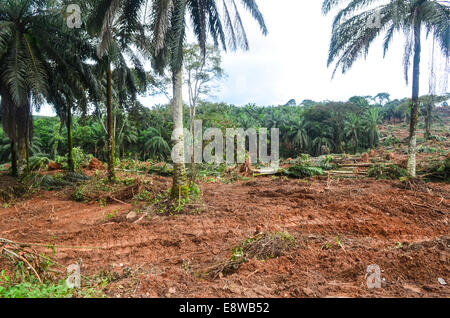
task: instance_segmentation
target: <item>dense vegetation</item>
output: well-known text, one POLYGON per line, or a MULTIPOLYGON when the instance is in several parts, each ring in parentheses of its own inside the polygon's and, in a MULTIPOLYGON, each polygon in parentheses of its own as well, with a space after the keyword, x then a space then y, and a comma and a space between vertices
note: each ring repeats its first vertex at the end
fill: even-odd
MULTIPOLYGON (((383 105, 377 104, 378 98, 361 97, 357 96, 353 97, 347 102, 321 102, 305 101, 300 105, 287 105, 267 107, 248 105, 241 107, 219 103, 200 102, 197 108, 197 119, 203 120, 204 127, 233 128, 256 128, 260 127, 280 128, 280 153, 283 158, 296 157, 305 152, 313 156, 331 153, 352 153, 363 152, 378 146, 380 137, 379 123, 407 123, 409 119, 408 99, 390 101, 388 95, 382 95, 387 97, 383 105)), ((119 159, 170 161, 170 138, 173 127, 170 118, 170 105, 157 106, 150 109, 136 102, 134 107, 127 112, 118 110, 114 114, 115 129, 114 131, 116 150, 119 159)), ((34 136, 30 147, 31 163, 48 163, 51 159, 61 163, 68 152, 67 128, 58 117, 35 117, 33 123, 34 136)), ((102 120, 95 115, 85 115, 74 116, 72 133, 75 150, 75 157, 79 157, 83 154, 90 154, 103 161, 107 161, 108 155, 106 129, 102 120)), ((1 163, 10 162, 9 140, 0 129, 1 146, 0 151, 1 163)), ((186 105, 184 110, 185 126, 189 126, 189 109, 186 105)), ((424 117, 426 103, 422 104, 424 117)), ((421 98, 426 101, 428 96, 421 98)), ((436 116, 435 121, 441 120, 436 116)))
MULTIPOLYGON (((183 140, 182 128, 192 124, 194 118, 205 119, 205 126, 222 127, 276 127, 281 129, 282 154, 289 157, 303 152, 315 155, 333 152, 353 152, 377 146, 379 141, 378 125, 383 119, 408 121, 410 125, 408 171, 411 176, 415 176, 416 137, 420 106, 425 104, 427 139, 432 138, 430 130, 433 105, 438 101, 432 92, 426 101, 419 99, 420 31, 425 28, 444 55, 448 57, 448 4, 437 1, 392 1, 374 8, 370 4, 377 1, 323 1, 323 13, 327 14, 335 8, 339 8, 333 24, 328 63, 345 72, 370 46, 380 33, 387 32, 383 46, 386 52, 396 31, 403 31, 406 35, 404 63, 406 80, 411 58, 413 66, 412 99, 391 102, 387 93, 378 94, 374 99, 377 103, 370 105, 367 97, 353 97, 346 103, 305 101, 300 108, 290 101, 286 106, 261 108, 251 105, 241 108, 228 105, 199 103, 212 88, 206 84, 223 76, 218 49, 249 49, 249 43, 236 1, 202 1, 198 0, 144 1, 110 0, 49 1, 5 0, 0 7, 0 90, 3 131, 1 160, 11 160, 11 172, 15 177, 27 175, 34 164, 29 159, 47 157, 56 161, 58 156, 66 156, 68 171, 75 171, 76 153, 82 150, 107 162, 109 182, 115 180, 115 163, 119 157, 133 157, 139 159, 168 159, 171 141, 183 140), (139 104, 136 97, 150 91, 161 91, 170 99, 170 105, 156 107, 150 110, 139 104), (60 119, 32 119, 32 106, 38 109, 45 102, 53 107, 60 119), (189 23, 199 44, 187 46, 186 35, 189 23), (183 106, 183 84, 189 87, 189 108, 183 106), (375 26, 368 22, 373 16, 381 18, 375 26), (84 14, 73 20, 75 8, 84 14), (145 62, 151 62, 152 70, 145 70, 145 62)), ((174 163, 172 195, 176 197, 187 192, 185 161, 180 155, 174 163)), ((269 33, 256 1, 241 0, 242 8, 248 11, 259 26, 262 34, 269 33)))

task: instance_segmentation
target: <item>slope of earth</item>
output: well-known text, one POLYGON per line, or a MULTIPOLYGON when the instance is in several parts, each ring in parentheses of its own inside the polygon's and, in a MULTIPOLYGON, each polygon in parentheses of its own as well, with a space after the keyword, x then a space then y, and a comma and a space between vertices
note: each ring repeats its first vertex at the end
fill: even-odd
MULTIPOLYGON (((448 219, 450 207, 450 184, 427 183, 418 191, 403 189, 400 181, 378 181, 371 179, 335 179, 330 183, 324 178, 302 180, 266 177, 261 177, 229 184, 215 183, 202 183, 204 209, 197 213, 164 216, 153 213, 139 222, 127 220, 126 215, 134 209, 132 205, 116 203, 103 206, 74 202, 62 192, 43 191, 22 202, 0 210, 0 237, 19 242, 28 242, 57 245, 54 256, 55 260, 65 266, 79 262, 84 276, 108 279, 104 289, 105 294, 114 297, 450 297, 450 287, 438 283, 438 277, 450 282, 449 267, 450 237, 448 219), (201 273, 209 267, 230 257, 232 249, 257 232, 287 232, 295 238, 296 246, 277 258, 261 261, 253 259, 241 265, 234 273, 214 279, 202 277, 201 273), (366 267, 376 263, 382 270, 383 285, 381 289, 368 289, 366 283, 366 267), (90 248, 64 248, 69 246, 90 248)), ((160 188, 167 188, 171 180, 158 177, 160 188)), ((40 251, 49 253, 49 249, 37 247, 40 251)), ((0 259, 0 268, 5 265, 0 259)))

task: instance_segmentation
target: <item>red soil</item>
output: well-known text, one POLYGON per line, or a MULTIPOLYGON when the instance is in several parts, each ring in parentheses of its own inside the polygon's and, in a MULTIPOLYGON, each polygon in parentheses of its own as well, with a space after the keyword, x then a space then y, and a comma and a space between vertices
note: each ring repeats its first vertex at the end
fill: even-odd
MULTIPOLYGON (((125 219, 128 212, 134 209, 130 204, 112 204, 104 207, 71 201, 67 193, 42 191, 25 201, 1 210, 0 237, 16 241, 71 246, 99 247, 99 249, 78 249, 56 248, 55 260, 66 266, 79 261, 83 275, 95 275, 101 272, 117 273, 116 280, 105 288, 105 294, 115 297, 327 297, 335 296, 391 297, 450 297, 450 287, 439 285, 438 277, 450 283, 448 214, 450 205, 450 184, 429 184, 420 192, 402 189, 400 181, 376 181, 371 179, 349 180, 333 180, 327 185, 327 179, 299 180, 263 177, 230 184, 207 183, 202 185, 204 203, 208 208, 201 213, 170 216, 154 215, 138 223, 125 219), (252 260, 240 266, 234 274, 216 279, 200 279, 197 274, 209 266, 229 258, 231 249, 258 231, 288 231, 296 240, 298 246, 278 258, 265 261, 252 260), (380 290, 370 290, 366 287, 365 272, 369 264, 379 264, 386 282, 380 290), (114 218, 107 220, 106 214, 119 214, 114 218), (322 248, 329 242, 329 249, 322 248)), ((162 189, 169 187, 170 180, 160 177, 154 177, 155 188, 162 189)), ((0 269, 4 265, 0 259, 0 269)))
POLYGON ((89 163, 88 168, 91 170, 104 170, 105 168, 104 164, 99 160, 97 158, 93 157, 89 163))
POLYGON ((62 170, 61 169, 63 168, 61 164, 60 164, 52 161, 48 163, 48 171, 62 170))

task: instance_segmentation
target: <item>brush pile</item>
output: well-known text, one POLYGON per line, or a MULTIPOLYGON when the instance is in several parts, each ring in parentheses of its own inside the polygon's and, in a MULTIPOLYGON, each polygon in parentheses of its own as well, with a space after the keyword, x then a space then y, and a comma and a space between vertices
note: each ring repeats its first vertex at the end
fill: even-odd
POLYGON ((73 199, 77 201, 90 202, 102 202, 106 203, 116 201, 114 202, 125 203, 144 191, 149 192, 153 192, 153 187, 151 182, 140 178, 128 178, 120 180, 114 183, 110 183, 105 179, 101 179, 93 178, 93 179, 78 186, 72 194, 73 199))
POLYGON ((295 239, 287 233, 279 232, 275 234, 269 233, 260 233, 244 241, 237 247, 233 249, 232 257, 225 261, 214 265, 212 267, 208 268, 206 272, 209 277, 214 278, 230 274, 236 271, 240 265, 250 259, 265 260, 276 258, 283 255, 284 252, 295 246, 295 239))
POLYGON ((40 254, 29 245, 27 244, 17 243, 7 239, 0 238, 0 256, 8 261, 15 270, 17 272, 24 278, 29 275, 33 275, 42 283, 43 276, 47 274, 49 265, 53 262, 48 257, 40 254))

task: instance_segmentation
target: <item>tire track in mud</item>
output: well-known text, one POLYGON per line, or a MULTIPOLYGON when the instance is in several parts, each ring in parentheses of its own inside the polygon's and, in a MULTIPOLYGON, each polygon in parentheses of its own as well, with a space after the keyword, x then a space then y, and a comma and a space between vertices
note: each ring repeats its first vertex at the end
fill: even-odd
MULTIPOLYGON (((17 221, 0 225, 0 231, 10 231, 11 238, 25 238, 37 242, 74 246, 96 246, 101 249, 56 249, 56 260, 65 265, 81 261, 83 275, 94 275, 103 270, 121 270, 126 267, 143 266, 145 274, 138 295, 143 296, 150 290, 163 297, 171 287, 176 287, 178 297, 212 296, 221 297, 240 296, 277 297, 307 297, 337 295, 354 296, 375 295, 364 288, 364 276, 367 265, 377 263, 384 269, 390 285, 376 295, 385 296, 411 295, 402 288, 404 282, 418 281, 412 285, 423 286, 434 295, 445 295, 444 291, 433 285, 437 275, 444 275, 448 264, 439 259, 448 260, 448 249, 438 250, 433 242, 436 237, 449 231, 444 219, 448 217, 422 207, 412 208, 409 200, 423 205, 439 203, 440 196, 425 193, 416 196, 411 192, 396 189, 391 182, 377 182, 373 180, 347 180, 332 183, 330 189, 326 190, 326 180, 311 180, 307 183, 296 180, 281 181, 264 178, 232 184, 202 184, 204 204, 209 208, 200 214, 165 216, 152 216, 135 225, 125 220, 126 211, 122 210, 118 218, 106 221, 104 213, 124 205, 113 204, 104 209, 60 199, 48 202, 56 206, 54 214, 39 201, 29 207, 38 207, 43 210, 35 216, 24 216, 21 221, 33 218, 23 234, 20 229, 13 229, 17 221), (252 260, 242 265, 236 272, 222 279, 201 282, 183 267, 190 266, 195 270, 230 257, 230 250, 244 240, 254 235, 256 229, 263 231, 288 231, 299 243, 298 248, 289 251, 283 256, 263 262, 252 260), (345 250, 336 245, 335 236, 339 236, 345 250), (53 216, 60 217, 48 226, 46 220, 53 216), (322 247, 329 241, 334 245, 327 250, 322 247), (399 241, 403 247, 396 246, 399 241)), ((445 197, 440 207, 450 204, 445 197)), ((10 208, 7 217, 16 215, 10 208)))

